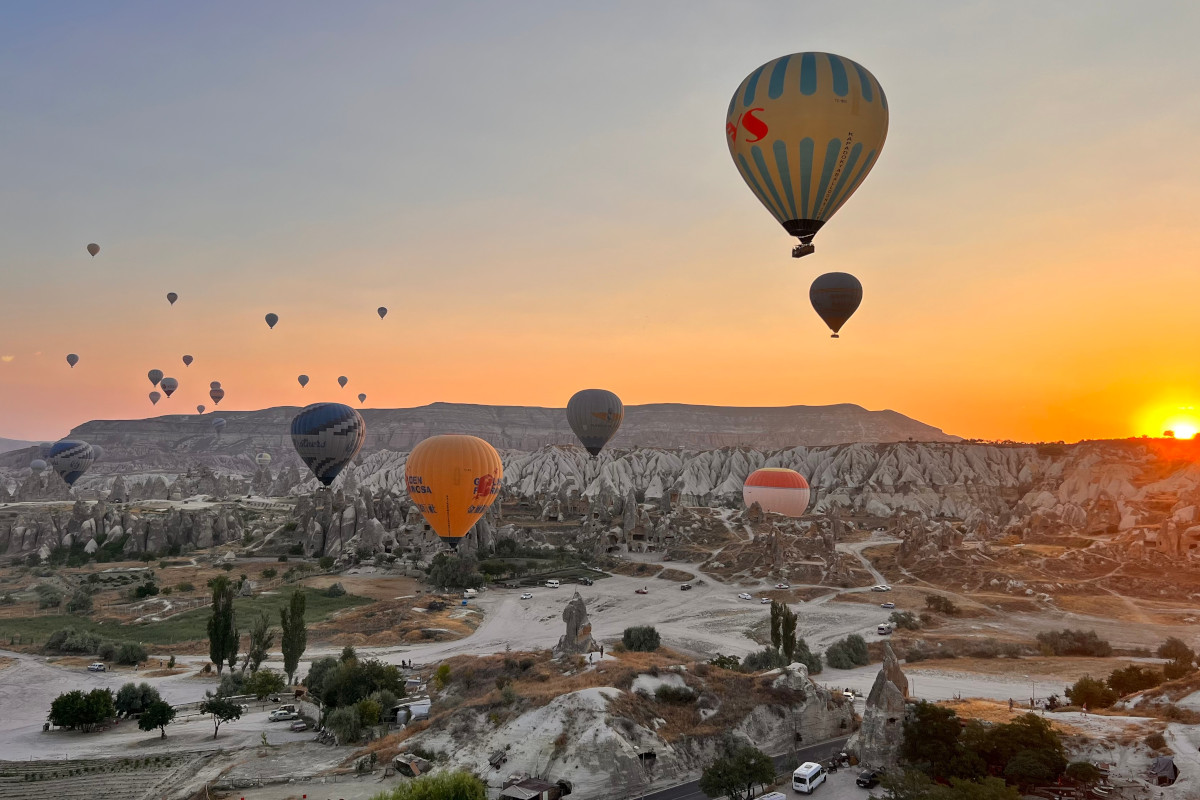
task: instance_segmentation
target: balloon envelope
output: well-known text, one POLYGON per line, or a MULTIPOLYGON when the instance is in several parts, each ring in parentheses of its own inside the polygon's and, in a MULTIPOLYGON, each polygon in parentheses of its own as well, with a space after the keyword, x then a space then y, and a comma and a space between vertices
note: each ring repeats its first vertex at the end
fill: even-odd
POLYGON ((832 338, 837 338, 841 328, 859 307, 862 299, 862 285, 853 275, 838 272, 824 274, 815 279, 810 288, 810 301, 814 309, 833 332, 832 338))
POLYGON ((265 466, 272 462, 272 457, 269 453, 263 452, 259 452, 254 459, 259 466, 265 466))
POLYGON ((189 366, 194 360, 193 356, 189 355, 183 355, 182 360, 185 366, 189 366))
POLYGON ((211 423, 212 427, 217 431, 218 435, 226 426, 226 420, 223 418, 214 418, 211 423))
POLYGON ((98 445, 92 445, 94 460, 99 460, 103 458, 105 452, 103 447, 98 445))
POLYGON ((47 460, 49 464, 70 487, 87 471, 94 459, 94 451, 89 443, 79 440, 62 439, 51 446, 47 460))
POLYGON ((43 472, 48 466, 46 461, 39 458, 31 461, 30 468, 33 472, 43 472))
POLYGON ((340 376, 337 380, 340 387, 344 388, 348 382, 348 378, 344 376, 340 376))
POLYGON ((585 389, 574 394, 570 399, 567 406, 567 419, 573 431, 590 454, 594 456, 598 455, 607 442, 616 434, 623 420, 623 405, 619 397, 610 391, 599 389, 585 389))
POLYGON ((807 481, 801 474, 793 470, 781 468, 765 468, 754 471, 746 480, 743 489, 743 498, 747 508, 756 502, 764 511, 782 514, 791 517, 801 517, 805 512, 810 500, 810 489, 807 481))
POLYGON ((300 374, 297 379, 301 387, 305 387, 309 382, 309 376, 304 374, 300 374))
POLYGON ((318 403, 306 407, 297 414, 291 425, 291 434, 294 447, 304 462, 322 484, 328 487, 359 451, 365 439, 366 428, 362 417, 351 407, 337 403, 318 403))
POLYGON ((79 355, 72 353, 66 356, 66 361, 72 369, 79 361, 79 355))
POLYGON ((378 316, 382 319, 386 317, 388 310, 386 307, 379 307, 377 310, 378 316))
POLYGON ((146 374, 153 386, 157 386, 164 376, 164 374, 161 370, 153 369, 146 374))
POLYGON ((225 394, 224 390, 220 388, 215 388, 210 390, 209 395, 214 405, 219 405, 220 401, 224 398, 225 394))
POLYGON ((271 313, 265 314, 265 320, 269 327, 269 328, 273 329, 277 323, 279 318, 277 314, 271 313))
POLYGON ((196 406, 196 409, 199 414, 203 414, 204 413, 206 408, 204 404, 200 404, 196 406))
POLYGON ((176 379, 169 377, 162 378, 162 380, 160 385, 165 395, 169 398, 178 388, 178 382, 176 379))
POLYGON ((177 293, 173 292, 167 293, 167 298, 170 304, 172 305, 177 301, 178 297, 177 293))
POLYGON ((886 140, 889 118, 886 96, 877 80, 861 65, 840 56, 819 52, 803 52, 777 58, 756 69, 741 83, 729 104, 726 125, 727 143, 736 168, 757 198, 790 234, 806 244, 862 183, 874 164, 886 140))
POLYGON ((158 403, 162 396, 158 391, 151 391, 148 396, 153 406, 158 403))
POLYGON ((100 245, 93 243, 89 243, 86 247, 87 252, 93 257, 97 255, 100 250, 100 245))
POLYGON ((360 393, 358 396, 361 405, 367 398, 367 395, 364 393, 360 393))
POLYGON ((493 447, 482 439, 466 435, 439 435, 423 440, 411 452, 406 463, 406 484, 409 495, 430 525, 442 539, 455 548, 497 497, 503 473, 501 459, 493 447))
POLYGON ((221 381, 211 381, 210 384, 210 389, 221 389, 221 381))

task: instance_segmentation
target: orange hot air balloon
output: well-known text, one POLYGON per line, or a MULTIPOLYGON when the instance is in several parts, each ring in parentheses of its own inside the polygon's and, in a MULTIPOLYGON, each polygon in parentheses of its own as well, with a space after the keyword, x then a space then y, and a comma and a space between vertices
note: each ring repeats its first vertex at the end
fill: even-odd
POLYGON ((743 489, 744 504, 748 507, 757 502, 763 511, 777 513, 790 517, 801 517, 806 512, 810 498, 810 487, 804 476, 794 470, 783 468, 763 468, 755 471, 746 479, 743 489))
POLYGON ((409 495, 430 525, 444 541, 454 549, 498 496, 503 471, 500 457, 491 445, 477 437, 465 435, 439 435, 423 440, 411 451, 406 464, 406 483, 409 495))

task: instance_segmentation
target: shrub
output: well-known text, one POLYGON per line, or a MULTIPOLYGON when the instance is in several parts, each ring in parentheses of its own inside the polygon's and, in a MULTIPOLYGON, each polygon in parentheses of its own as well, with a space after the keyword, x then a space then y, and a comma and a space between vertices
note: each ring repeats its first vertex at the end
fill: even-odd
POLYGON ((922 648, 914 647, 905 654, 905 659, 906 663, 915 663, 926 660, 929 656, 922 648))
POLYGON ((117 646, 115 654, 115 660, 118 664, 125 665, 134 665, 146 660, 148 656, 146 648, 140 644, 131 642, 123 642, 117 646))
POLYGON ((1114 670, 1107 679, 1108 686, 1119 696, 1123 696, 1154 687, 1160 684, 1163 679, 1162 675, 1151 669, 1136 664, 1132 664, 1122 669, 1114 670))
POLYGON ((679 705, 685 705, 690 704, 696 700, 696 693, 691 689, 687 687, 680 687, 668 685, 663 685, 658 687, 655 693, 656 700, 663 703, 679 705))
POLYGON ((889 620, 899 629, 912 630, 916 630, 920 629, 921 625, 919 620, 912 612, 906 611, 896 611, 890 615, 889 620))
POLYGON ((520 697, 515 688, 510 682, 501 689, 501 700, 504 705, 512 706, 520 697))
POLYGON ((722 669, 736 671, 740 669, 740 659, 736 656, 727 656, 719 653, 708 662, 711 665, 722 669))
POLYGON ((181 582, 175 585, 175 590, 179 592, 189 592, 194 591, 195 587, 193 583, 184 581, 186 582, 181 582))
POLYGON ((440 690, 444 688, 449 681, 451 673, 451 668, 449 664, 442 663, 435 671, 434 678, 436 687, 440 690))
POLYGON ((1191 665, 1178 661, 1170 661, 1163 665, 1163 675, 1166 680, 1175 680, 1191 673, 1195 669, 1191 665))
POLYGON ((628 650, 636 652, 652 652, 658 649, 660 645, 660 638, 656 629, 651 626, 634 626, 625 629, 622 636, 622 642, 628 650))
POLYGON ((339 744, 347 744, 355 742, 361 737, 362 729, 362 723, 358 709, 354 706, 336 708, 330 712, 326 719, 325 726, 334 733, 339 744))
POLYGON ((1037 634, 1037 643, 1042 653, 1046 655, 1062 656, 1066 655, 1104 657, 1112 656, 1112 649, 1109 643, 1100 639, 1094 631, 1064 629, 1060 631, 1049 631, 1037 634))
POLYGON ((81 590, 76 590, 72 595, 66 606, 66 610, 72 614, 82 614, 84 615, 92 613, 94 605, 92 596, 88 592, 81 590))
POLYGON ((34 588, 38 598, 38 609, 56 608, 61 606, 63 601, 63 596, 61 592, 53 586, 46 584, 39 584, 34 588))
POLYGON ((325 589, 323 593, 326 597, 332 598, 336 598, 344 596, 348 593, 340 582, 336 582, 325 589))
POLYGON ((826 660, 831 667, 842 669, 851 669, 856 666, 866 666, 869 662, 869 654, 865 640, 859 635, 853 634, 830 646, 825 655, 826 660))
POLYGON ((1102 776, 1101 771, 1094 765, 1088 762, 1073 762, 1067 765, 1065 772, 1066 776, 1077 783, 1088 785, 1098 782, 1102 776))
POLYGON ((1154 732, 1146 736, 1144 742, 1151 750, 1161 750, 1166 748, 1166 741, 1164 735, 1160 732, 1154 732))
POLYGON ((333 556, 326 555, 320 557, 318 560, 318 566, 323 571, 328 571, 332 569, 335 563, 335 560, 333 556))
POLYGON ((952 600, 941 595, 931 594, 925 597, 925 604, 927 609, 931 611, 949 616, 957 616, 961 611, 952 600))
POLYGON ((1073 705, 1095 708, 1109 707, 1118 699, 1118 695, 1101 681, 1086 675, 1065 690, 1066 696, 1073 705))
MULTIPOLYGON (((451 798, 455 800, 486 800, 488 795, 485 784, 477 777, 465 771, 454 771, 421 776, 411 781, 406 781, 395 788, 378 796, 378 800, 429 800, 433 798, 451 798)), ((410 752, 419 755, 413 748, 410 752)))
POLYGON ((260 574, 261 574, 262 578, 269 580, 275 578, 278 574, 275 568, 268 567, 262 570, 260 574))
POLYGON ((102 643, 98 635, 85 631, 79 631, 73 628, 58 630, 51 634, 46 643, 46 649, 53 652, 83 654, 93 654, 99 652, 102 643))
POLYGON ((759 672, 774 669, 778 669, 786 666, 785 659, 779 651, 771 647, 766 647, 761 650, 747 655, 742 663, 741 670, 748 672, 759 672))

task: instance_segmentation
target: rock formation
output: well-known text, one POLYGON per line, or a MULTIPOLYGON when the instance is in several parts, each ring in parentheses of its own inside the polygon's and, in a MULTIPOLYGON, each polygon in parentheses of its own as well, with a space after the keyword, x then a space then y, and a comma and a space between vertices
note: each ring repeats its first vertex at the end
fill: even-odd
POLYGON ((852 737, 847 746, 849 751, 857 755, 861 763, 871 768, 882 769, 894 768, 898 764, 900 749, 903 743, 903 724, 907 707, 908 680, 901 670, 897 659, 889 644, 885 644, 885 659, 866 701, 860 730, 852 737))
POLYGON ((566 631, 554 649, 555 655, 582 654, 598 650, 599 646, 593 638, 591 634, 592 627, 587 614, 586 605, 577 590, 564 609, 562 617, 566 625, 566 631))

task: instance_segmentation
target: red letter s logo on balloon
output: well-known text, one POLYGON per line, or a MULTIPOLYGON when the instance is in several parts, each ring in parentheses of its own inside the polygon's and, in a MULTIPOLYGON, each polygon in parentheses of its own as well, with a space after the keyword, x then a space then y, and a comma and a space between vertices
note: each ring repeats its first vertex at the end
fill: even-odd
POLYGON ((760 107, 749 109, 740 115, 736 123, 726 123, 727 134, 731 140, 736 141, 739 127, 754 138, 747 138, 743 141, 749 143, 754 143, 763 139, 768 134, 768 125, 763 121, 753 115, 764 110, 760 107))

